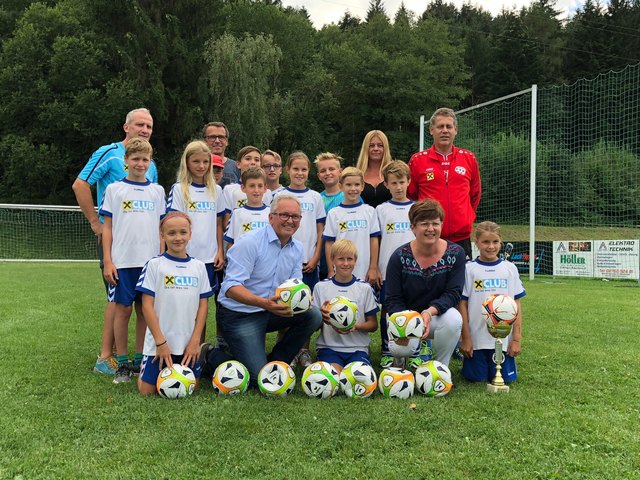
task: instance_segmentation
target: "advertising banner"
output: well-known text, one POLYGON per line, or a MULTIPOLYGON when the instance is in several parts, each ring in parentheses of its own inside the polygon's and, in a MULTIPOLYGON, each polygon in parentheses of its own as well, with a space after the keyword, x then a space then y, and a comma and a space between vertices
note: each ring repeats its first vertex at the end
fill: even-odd
POLYGON ((559 276, 590 277, 594 277, 594 264, 593 241, 589 240, 583 240, 579 241, 553 241, 553 276, 559 276))

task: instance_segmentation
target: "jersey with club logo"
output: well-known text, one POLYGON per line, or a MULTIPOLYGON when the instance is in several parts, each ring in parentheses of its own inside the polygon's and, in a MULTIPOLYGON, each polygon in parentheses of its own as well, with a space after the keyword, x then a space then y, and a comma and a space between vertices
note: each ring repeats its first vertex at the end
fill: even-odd
POLYGON ((400 246, 414 239, 415 237, 410 227, 408 213, 411 206, 414 202, 410 201, 401 203, 390 200, 376 207, 376 211, 381 231, 381 236, 378 265, 384 282, 386 275, 386 270, 389 259, 392 253, 400 246))
MULTIPOLYGON (((465 283, 461 299, 468 301, 468 311, 470 331, 474 350, 495 348, 495 338, 489 334, 484 319, 481 314, 482 304, 487 297, 493 294, 506 294, 517 300, 524 297, 526 293, 519 276, 517 268, 513 263, 500 259, 492 263, 483 262, 477 259, 466 263, 465 283)), ((507 350, 508 344, 511 338, 511 333, 503 342, 503 350, 507 350)))
POLYGON ((334 241, 343 238, 348 239, 354 242, 356 246, 358 254, 357 262, 353 273, 359 279, 364 280, 369 267, 370 257, 370 237, 380 237, 380 230, 376 213, 373 207, 360 202, 352 205, 341 204, 331 210, 328 214, 323 235, 324 240, 334 241))
MULTIPOLYGON (((154 297, 154 310, 158 318, 160 328, 169 345, 172 355, 182 355, 193 333, 200 300, 213 295, 204 263, 192 257, 182 258, 177 258, 166 253, 150 259, 142 270, 136 287, 137 291, 154 297)), ((156 355, 156 343, 149 329, 147 327, 144 343, 143 354, 152 356, 156 355)))
POLYGON ((269 222, 269 208, 265 205, 258 207, 251 207, 245 204, 243 207, 235 209, 232 213, 224 236, 225 241, 231 244, 235 243, 241 236, 249 232, 266 226, 269 222))
POLYGON ((135 182, 124 179, 108 186, 99 213, 112 218, 112 242, 111 255, 114 265, 119 269, 124 268, 141 267, 151 258, 160 253, 159 223, 161 218, 165 213, 165 191, 160 185, 149 182, 135 182))
POLYGON ((167 211, 179 211, 188 214, 192 221, 192 236, 187 248, 189 255, 200 260, 206 264, 214 261, 219 247, 217 243, 217 218, 223 216, 225 212, 225 208, 222 202, 222 188, 216 184, 216 196, 212 197, 206 185, 193 183, 189 187, 189 200, 185 200, 180 183, 176 183, 171 188, 167 203, 167 211))

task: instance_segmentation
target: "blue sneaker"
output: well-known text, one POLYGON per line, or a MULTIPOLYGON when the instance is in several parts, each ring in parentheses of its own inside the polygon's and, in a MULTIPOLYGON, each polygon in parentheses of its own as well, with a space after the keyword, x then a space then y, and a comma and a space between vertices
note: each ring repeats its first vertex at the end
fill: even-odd
POLYGON ((113 356, 105 359, 98 358, 93 369, 93 372, 106 375, 115 375, 117 367, 117 362, 113 356))

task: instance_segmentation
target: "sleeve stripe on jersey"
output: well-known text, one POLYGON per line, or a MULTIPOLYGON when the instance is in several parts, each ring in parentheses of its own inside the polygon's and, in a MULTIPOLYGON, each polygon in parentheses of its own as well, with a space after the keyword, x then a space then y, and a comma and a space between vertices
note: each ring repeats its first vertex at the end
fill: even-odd
POLYGON ((80 179, 88 182, 88 180, 91 176, 96 168, 100 165, 103 158, 114 149, 117 149, 117 146, 112 146, 103 153, 100 157, 95 163, 93 167, 89 173, 86 179, 82 178, 80 179))

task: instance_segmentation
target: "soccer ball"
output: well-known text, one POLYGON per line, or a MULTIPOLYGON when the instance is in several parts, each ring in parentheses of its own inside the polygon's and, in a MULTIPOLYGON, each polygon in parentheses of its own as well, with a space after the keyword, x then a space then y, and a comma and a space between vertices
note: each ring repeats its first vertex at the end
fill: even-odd
POLYGON ((437 397, 446 395, 453 387, 451 373, 448 367, 438 361, 432 360, 423 364, 416 369, 415 376, 416 389, 421 393, 429 397, 437 397))
POLYGON ((420 347, 420 339, 414 338, 410 338, 407 345, 401 345, 397 344, 395 340, 389 340, 388 345, 389 351, 391 355, 397 358, 405 358, 410 357, 417 352, 420 347))
POLYGON ((277 396, 284 397, 292 392, 296 383, 296 378, 293 369, 286 363, 282 361, 273 361, 266 364, 259 372, 257 381, 260 391, 267 396, 277 396))
POLYGON ((288 305, 294 315, 305 312, 311 308, 311 291, 308 286, 298 279, 289 279, 276 288, 275 294, 278 298, 278 303, 288 305))
POLYGON ((387 398, 395 398, 406 399, 413 396, 415 383, 413 374, 408 370, 397 368, 386 368, 379 374, 378 386, 381 393, 387 398))
POLYGON ((498 338, 505 338, 511 331, 512 325, 516 318, 518 313, 518 306, 514 299, 507 295, 501 294, 493 294, 486 298, 482 305, 482 316, 486 323, 488 329, 491 335, 498 338))
POLYGON ((306 368, 302 377, 302 386, 303 390, 308 396, 318 398, 329 398, 335 395, 339 389, 339 382, 338 378, 339 374, 333 366, 327 362, 317 361, 306 368))
POLYGON ((389 340, 393 340, 397 338, 403 338, 407 337, 412 338, 421 338, 424 333, 425 329, 424 323, 422 317, 417 311, 406 310, 386 316, 388 325, 387 331, 389 340))
POLYGON ((328 305, 329 311, 329 317, 331 325, 336 329, 344 332, 351 330, 355 325, 357 321, 357 312, 358 308, 356 304, 344 296, 339 296, 330 300, 328 305))
POLYGON ((346 396, 356 398, 365 398, 370 396, 375 391, 377 384, 377 378, 375 372, 371 366, 361 361, 355 361, 346 365, 340 374, 340 384, 342 389, 346 396))
POLYGON ((192 370, 188 367, 178 364, 173 364, 172 367, 166 367, 159 373, 156 384, 158 394, 165 398, 172 399, 183 398, 192 394, 195 389, 196 383, 196 379, 192 370))
POLYGON ((243 393, 247 390, 249 383, 249 373, 247 369, 241 362, 234 360, 230 360, 218 365, 212 378, 213 389, 215 393, 223 395, 234 395, 243 393))

